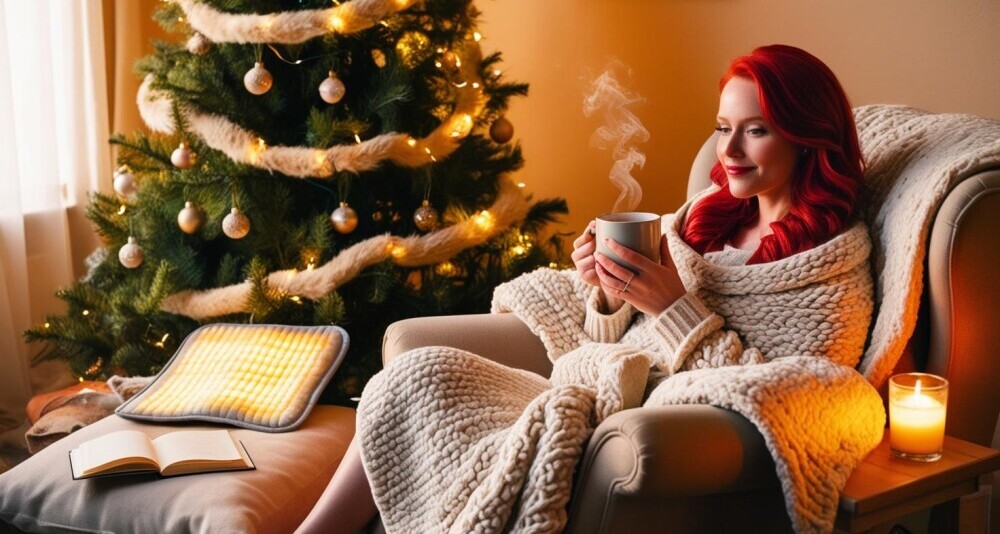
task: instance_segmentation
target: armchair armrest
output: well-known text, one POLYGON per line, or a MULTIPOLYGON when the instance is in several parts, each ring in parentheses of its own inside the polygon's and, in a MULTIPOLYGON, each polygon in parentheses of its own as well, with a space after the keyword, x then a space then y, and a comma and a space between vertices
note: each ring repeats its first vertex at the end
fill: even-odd
POLYGON ((428 346, 448 346, 466 350, 501 364, 533 372, 547 377, 551 374, 552 366, 541 340, 522 322, 512 313, 496 314, 477 314, 413 318, 395 322, 388 327, 383 338, 383 366, 387 365, 400 354, 413 349, 428 346))
POLYGON ((748 527, 746 511, 756 520, 752 527, 764 531, 788 531, 790 526, 774 464, 762 437, 753 424, 735 412, 711 406, 680 405, 631 409, 613 415, 599 426, 590 440, 579 469, 569 512, 568 532, 615 532, 660 530, 666 525, 678 531, 737 531, 748 527))

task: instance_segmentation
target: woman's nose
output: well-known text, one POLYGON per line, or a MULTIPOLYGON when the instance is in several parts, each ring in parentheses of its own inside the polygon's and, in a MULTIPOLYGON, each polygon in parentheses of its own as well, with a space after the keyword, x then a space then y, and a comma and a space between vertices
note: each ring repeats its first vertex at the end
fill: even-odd
POLYGON ((734 131, 728 136, 723 139, 725 155, 729 157, 740 157, 743 155, 742 146, 742 137, 739 133, 734 131))

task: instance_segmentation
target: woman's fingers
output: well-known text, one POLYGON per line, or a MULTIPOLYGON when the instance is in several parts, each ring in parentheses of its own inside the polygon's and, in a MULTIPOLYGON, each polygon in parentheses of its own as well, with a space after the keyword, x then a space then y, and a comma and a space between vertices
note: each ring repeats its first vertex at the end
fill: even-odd
POLYGON ((650 270, 656 264, 641 254, 620 244, 612 239, 606 237, 605 244, 609 250, 614 253, 625 262, 635 267, 635 269, 641 272, 650 270))
POLYGON ((620 291, 624 283, 624 282, 617 278, 605 268, 600 262, 595 264, 595 271, 602 286, 608 289, 616 292, 620 291))
POLYGON ((597 264, 612 276, 623 283, 625 280, 629 280, 635 276, 635 272, 616 263, 609 257, 599 252, 594 255, 597 261, 597 264))
POLYGON ((669 249, 669 247, 666 235, 661 236, 660 249, 660 264, 671 269, 675 268, 669 249))
POLYGON ((579 248, 585 245, 586 243, 594 241, 594 235, 592 231, 595 227, 595 223, 592 219, 588 225, 581 235, 576 238, 573 243, 574 249, 579 248))
POLYGON ((575 248, 571 254, 571 259, 576 263, 584 259, 588 258, 592 256, 595 250, 595 243, 592 241, 576 248, 575 248))

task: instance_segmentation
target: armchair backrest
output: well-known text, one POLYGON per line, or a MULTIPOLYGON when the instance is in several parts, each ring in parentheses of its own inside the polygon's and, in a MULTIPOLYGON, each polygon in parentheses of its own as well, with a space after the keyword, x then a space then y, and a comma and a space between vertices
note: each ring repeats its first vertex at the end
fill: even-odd
MULTIPOLYGON (((922 371, 946 377, 950 382, 947 434, 987 446, 1000 447, 1000 229, 1000 152, 988 146, 995 153, 981 165, 973 165, 951 178, 943 200, 935 211, 925 243, 927 252, 924 258, 920 303, 915 327, 893 372, 922 371)), ((694 160, 688 182, 688 198, 710 185, 709 170, 715 162, 716 133, 705 141, 694 160)), ((873 121, 859 122, 859 133, 867 159, 877 136, 864 130, 877 126, 873 121)), ((871 227, 878 210, 869 209, 866 217, 871 227)), ((906 154, 910 160, 934 154, 928 150, 922 154, 906 154)), ((873 263, 873 274, 877 277, 882 266, 873 263)), ((886 172, 884 162, 879 162, 882 180, 886 172)), ((901 174, 909 170, 903 165, 893 171, 901 174)), ((876 292, 885 291, 883 284, 876 284, 876 292)), ((882 295, 876 294, 876 302, 882 302, 882 295)), ((880 383, 883 396, 886 388, 880 383)))

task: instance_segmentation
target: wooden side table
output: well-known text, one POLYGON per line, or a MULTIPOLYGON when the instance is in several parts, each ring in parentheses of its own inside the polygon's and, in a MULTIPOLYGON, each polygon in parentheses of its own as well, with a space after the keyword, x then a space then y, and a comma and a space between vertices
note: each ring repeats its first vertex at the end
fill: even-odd
POLYGON ((837 531, 855 533, 862 532, 879 533, 888 532, 897 519, 934 506, 934 531, 970 533, 986 533, 988 529, 991 486, 990 473, 1000 469, 1000 451, 946 436, 942 458, 936 462, 922 463, 899 459, 891 455, 887 429, 881 444, 862 462, 849 479, 841 495, 836 524, 837 531))

